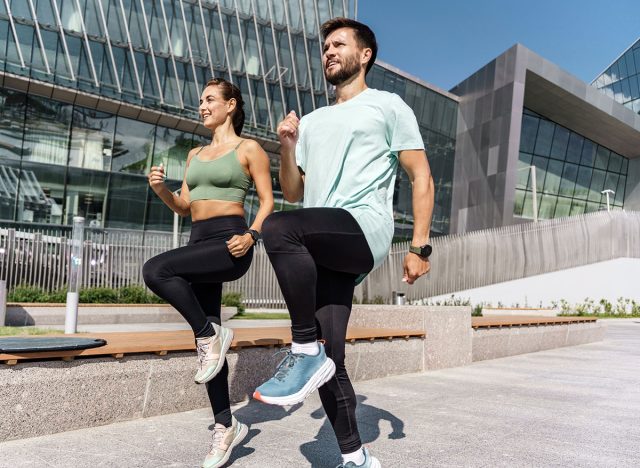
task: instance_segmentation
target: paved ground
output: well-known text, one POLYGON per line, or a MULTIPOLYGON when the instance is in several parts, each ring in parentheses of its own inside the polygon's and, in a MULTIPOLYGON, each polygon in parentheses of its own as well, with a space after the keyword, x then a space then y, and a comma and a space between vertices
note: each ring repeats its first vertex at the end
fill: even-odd
MULTIPOLYGON (((358 414, 362 436, 386 467, 519 467, 523 466, 594 467, 640 467, 640 320, 609 321, 609 332, 604 342, 477 363, 461 368, 375 380, 356 384, 360 402, 358 414)), ((207 450, 210 415, 206 409, 0 444, 0 467, 198 467, 207 450)), ((298 408, 285 409, 252 402, 234 409, 238 418, 250 424, 250 433, 243 445, 237 448, 232 459, 234 467, 333 467, 338 464, 337 445, 320 409, 319 400, 314 396, 298 408)))

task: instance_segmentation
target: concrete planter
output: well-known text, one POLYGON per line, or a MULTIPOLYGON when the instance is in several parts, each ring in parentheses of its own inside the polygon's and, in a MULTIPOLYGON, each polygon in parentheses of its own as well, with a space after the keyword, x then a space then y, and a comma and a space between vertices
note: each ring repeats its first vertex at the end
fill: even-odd
MULTIPOLYGON (((115 324, 148 323, 169 323, 184 322, 183 318, 172 306, 164 304, 80 304, 78 311, 78 325, 115 324)), ((63 325, 65 318, 65 304, 23 303, 11 303, 7 305, 6 326, 32 326, 63 325)), ((222 307, 222 320, 225 321, 237 314, 237 307, 222 307)))

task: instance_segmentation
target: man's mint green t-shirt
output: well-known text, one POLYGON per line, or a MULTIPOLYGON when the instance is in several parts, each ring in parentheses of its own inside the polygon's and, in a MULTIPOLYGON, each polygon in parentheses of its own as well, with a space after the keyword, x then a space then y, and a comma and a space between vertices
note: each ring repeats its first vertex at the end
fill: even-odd
POLYGON ((394 233, 393 208, 393 195, 399 151, 425 149, 414 113, 408 105, 396 94, 369 88, 354 97, 342 103, 320 108, 303 117, 300 122, 296 156, 297 164, 305 174, 303 206, 343 208, 355 218, 365 235, 374 259, 374 269, 380 265, 388 254, 394 233))

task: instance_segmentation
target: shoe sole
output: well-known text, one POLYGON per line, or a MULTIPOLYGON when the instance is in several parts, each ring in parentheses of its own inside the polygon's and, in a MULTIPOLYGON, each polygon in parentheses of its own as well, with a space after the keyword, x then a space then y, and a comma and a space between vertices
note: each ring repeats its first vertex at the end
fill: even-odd
MULTIPOLYGON (((220 358, 215 368, 204 374, 200 379, 194 378, 195 382, 199 384, 205 384, 211 380, 219 373, 223 366, 226 358, 226 355, 229 349, 233 339, 234 334, 233 330, 229 328, 224 328, 228 332, 223 336, 221 336, 222 340, 222 345, 220 358)), ((220 333, 223 334, 222 327, 220 333)))
POLYGON ((262 395, 257 391, 255 391, 253 397, 258 400, 264 403, 282 406, 287 406, 294 405, 303 401, 312 393, 317 389, 323 385, 334 376, 336 367, 332 359, 327 357, 325 362, 323 364, 313 375, 301 390, 291 395, 276 397, 271 397, 262 395))
POLYGON ((371 461, 370 468, 381 468, 381 464, 379 460, 377 458, 373 457, 371 457, 371 461))
MULTIPOLYGON (((240 430, 229 446, 224 457, 216 464, 207 468, 218 468, 224 466, 228 461, 231 455, 233 448, 239 444, 248 434, 248 426, 239 422, 238 423, 240 426, 240 430)), ((206 465, 202 465, 203 467, 206 465)))

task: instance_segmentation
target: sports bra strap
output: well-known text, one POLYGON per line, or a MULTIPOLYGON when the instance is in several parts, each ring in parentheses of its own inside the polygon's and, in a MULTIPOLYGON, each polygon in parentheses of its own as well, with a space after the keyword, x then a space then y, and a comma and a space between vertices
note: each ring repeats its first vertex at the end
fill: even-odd
POLYGON ((242 139, 235 147, 234 150, 237 150, 240 145, 246 140, 242 139))
POLYGON ((197 151, 196 155, 200 153, 207 145, 203 145, 203 147, 202 145, 198 151, 197 151))

